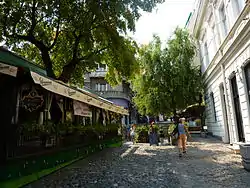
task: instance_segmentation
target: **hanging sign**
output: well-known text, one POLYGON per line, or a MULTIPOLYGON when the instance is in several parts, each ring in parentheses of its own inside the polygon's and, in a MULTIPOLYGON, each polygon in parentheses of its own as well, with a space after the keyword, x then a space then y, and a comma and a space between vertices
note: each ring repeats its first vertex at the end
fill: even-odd
POLYGON ((36 88, 32 88, 32 89, 29 93, 29 94, 23 97, 22 102, 23 107, 27 110, 31 112, 36 110, 40 107, 42 106, 44 101, 43 96, 39 95, 35 89, 36 88))
POLYGON ((73 101, 74 115, 82 116, 86 117, 90 117, 92 116, 92 112, 90 110, 88 105, 84 103, 74 100, 73 101))
POLYGON ((11 76, 16 77, 17 73, 17 67, 16 67, 9 65, 1 63, 0 64, 0 73, 6 74, 11 76))

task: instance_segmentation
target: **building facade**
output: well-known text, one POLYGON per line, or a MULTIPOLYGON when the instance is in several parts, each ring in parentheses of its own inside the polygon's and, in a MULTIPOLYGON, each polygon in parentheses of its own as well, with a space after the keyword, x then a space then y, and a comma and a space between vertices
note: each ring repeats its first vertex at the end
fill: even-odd
POLYGON ((225 143, 250 142, 250 0, 197 0, 195 4, 195 8, 187 26, 189 31, 197 41, 198 51, 198 58, 201 64, 201 70, 205 80, 205 96, 206 108, 205 112, 206 116, 206 124, 210 133, 221 138, 225 143))
POLYGON ((124 116, 123 121, 122 119, 124 125, 125 124, 137 123, 137 112, 132 102, 132 92, 130 87, 128 83, 124 82, 123 82, 119 85, 115 87, 111 87, 111 85, 105 80, 105 76, 108 70, 108 69, 107 65, 103 64, 98 64, 98 67, 95 72, 92 72, 85 75, 85 81, 84 79, 85 86, 104 98, 105 98, 117 105, 121 106, 128 110, 129 110, 129 116, 124 116))

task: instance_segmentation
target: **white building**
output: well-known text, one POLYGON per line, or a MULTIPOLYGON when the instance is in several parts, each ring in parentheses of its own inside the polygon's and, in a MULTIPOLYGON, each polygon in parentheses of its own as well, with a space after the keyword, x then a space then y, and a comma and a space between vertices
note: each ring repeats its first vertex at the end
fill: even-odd
POLYGON ((210 133, 221 138, 225 143, 250 142, 250 10, 250 0, 197 0, 195 4, 195 8, 191 18, 188 24, 188 29, 197 41, 199 48, 199 56, 201 64, 202 73, 205 79, 205 87, 206 115, 206 124, 210 133))

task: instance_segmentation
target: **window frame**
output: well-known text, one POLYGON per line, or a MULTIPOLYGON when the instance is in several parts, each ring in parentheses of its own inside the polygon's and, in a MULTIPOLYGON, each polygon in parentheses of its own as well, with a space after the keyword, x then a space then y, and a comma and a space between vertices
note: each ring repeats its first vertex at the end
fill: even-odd
POLYGON ((224 3, 225 2, 222 2, 219 8, 219 18, 221 19, 219 19, 222 24, 221 25, 221 29, 223 33, 222 34, 222 38, 225 38, 227 35, 229 31, 228 18, 226 14, 226 7, 224 3))
POLYGON ((212 109, 213 117, 214 121, 217 122, 218 120, 216 112, 215 103, 214 97, 214 93, 212 91, 210 94, 210 102, 212 107, 211 111, 212 109))

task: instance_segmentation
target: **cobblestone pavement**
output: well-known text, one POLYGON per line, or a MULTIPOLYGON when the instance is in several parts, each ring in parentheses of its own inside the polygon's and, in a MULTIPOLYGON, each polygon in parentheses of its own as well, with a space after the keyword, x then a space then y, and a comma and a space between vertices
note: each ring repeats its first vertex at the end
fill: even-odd
POLYGON ((165 187, 176 188, 201 188, 205 187, 214 188, 226 187, 229 188, 234 187, 245 188, 250 187, 250 172, 245 171, 241 164, 241 159, 240 155, 236 155, 223 144, 219 141, 213 138, 200 138, 196 137, 188 145, 188 152, 183 158, 179 158, 176 147, 172 146, 150 146, 148 144, 125 145, 121 148, 114 148, 105 150, 88 158, 75 163, 26 187, 31 188, 49 187, 56 188, 63 187, 112 188, 110 187, 127 188, 131 187, 138 188, 161 188, 165 187))

